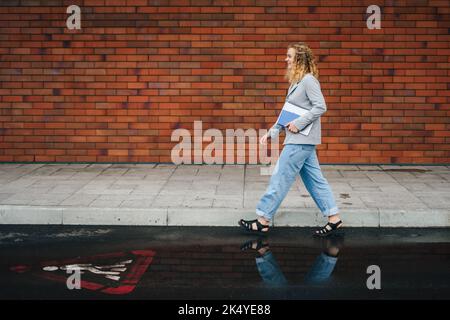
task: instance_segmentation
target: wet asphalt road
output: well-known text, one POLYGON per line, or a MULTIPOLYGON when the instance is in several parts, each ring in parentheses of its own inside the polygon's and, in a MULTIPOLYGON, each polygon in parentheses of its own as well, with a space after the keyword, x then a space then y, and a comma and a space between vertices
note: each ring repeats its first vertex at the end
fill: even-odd
POLYGON ((310 228, 274 228, 269 236, 261 239, 241 232, 238 228, 179 227, 137 227, 35 226, 0 226, 0 299, 192 299, 250 300, 261 299, 282 300, 299 299, 450 299, 450 229, 395 229, 345 228, 345 234, 327 240, 312 238, 310 228), (81 289, 68 289, 67 278, 73 287, 80 283, 81 289), (77 273, 80 280, 77 284, 77 273))

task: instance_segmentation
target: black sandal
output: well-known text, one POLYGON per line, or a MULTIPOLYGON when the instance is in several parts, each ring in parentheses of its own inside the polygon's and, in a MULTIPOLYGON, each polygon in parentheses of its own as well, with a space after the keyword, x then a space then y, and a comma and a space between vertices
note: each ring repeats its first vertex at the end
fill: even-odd
POLYGON ((324 237, 321 239, 323 248, 323 253, 328 256, 333 257, 338 257, 339 253, 343 246, 344 239, 343 235, 338 234, 334 234, 329 237, 324 237))
POLYGON ((250 240, 241 245, 240 250, 241 248, 241 251, 253 250, 258 251, 263 248, 269 248, 269 246, 268 242, 264 241, 261 239, 258 239, 254 240, 250 240))
POLYGON ((342 220, 337 221, 339 222, 333 223, 329 222, 323 227, 315 231, 313 235, 316 236, 322 237, 326 237, 337 232, 338 228, 343 224, 342 220))
POLYGON ((245 231, 253 233, 257 233, 261 235, 267 234, 269 231, 269 225, 264 225, 260 223, 257 219, 253 220, 247 220, 241 219, 239 222, 239 224, 245 231), (253 224, 256 223, 256 228, 258 229, 253 229, 253 224), (268 229, 264 231, 263 230, 263 229, 268 229))

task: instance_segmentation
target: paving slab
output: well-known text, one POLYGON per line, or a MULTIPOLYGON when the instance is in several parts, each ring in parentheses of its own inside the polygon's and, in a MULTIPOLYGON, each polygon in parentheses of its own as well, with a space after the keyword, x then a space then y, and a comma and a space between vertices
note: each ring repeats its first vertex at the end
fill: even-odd
MULTIPOLYGON (((261 169, 269 167, 262 165, 214 165, 132 164, 0 164, 0 224, 63 224, 162 225, 213 225, 234 226, 240 217, 254 217, 256 205, 267 188, 270 178, 261 169)), ((332 189, 345 225, 353 227, 450 227, 450 167, 445 165, 436 166, 358 165, 322 165, 322 169, 332 189)), ((275 226, 313 226, 322 224, 325 220, 298 176, 274 219, 275 226)))

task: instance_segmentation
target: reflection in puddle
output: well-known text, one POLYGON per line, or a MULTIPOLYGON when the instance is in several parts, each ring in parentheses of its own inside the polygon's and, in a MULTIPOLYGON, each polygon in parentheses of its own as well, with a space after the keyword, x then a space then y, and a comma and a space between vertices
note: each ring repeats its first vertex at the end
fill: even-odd
POLYGON ((33 266, 17 265, 10 268, 10 270, 19 273, 24 273, 30 271, 37 277, 49 280, 66 283, 68 275, 75 271, 79 272, 81 280, 81 288, 89 290, 97 291, 108 294, 127 294, 132 292, 151 263, 155 254, 154 250, 135 250, 128 252, 122 252, 97 255, 89 257, 72 259, 60 261, 43 262, 37 267, 33 266))
POLYGON ((59 270, 68 271, 66 270, 73 271, 79 271, 82 276, 86 272, 90 272, 94 274, 105 275, 105 278, 110 279, 116 281, 120 281, 120 274, 127 270, 126 265, 132 263, 134 260, 126 260, 128 261, 123 261, 113 265, 107 265, 103 266, 90 264, 74 264, 57 267, 58 266, 48 266, 41 268, 45 271, 51 272, 59 270))
POLYGON ((31 298, 100 298, 111 299, 113 294, 128 299, 291 299, 369 299, 450 297, 450 286, 448 274, 450 252, 448 230, 402 229, 348 229, 344 236, 338 235, 323 239, 311 239, 309 230, 282 228, 278 229, 268 237, 252 239, 242 235, 232 228, 196 228, 188 229, 154 228, 144 229, 119 229, 108 235, 92 240, 83 238, 78 241, 53 240, 45 244, 37 243, 10 245, 0 250, 0 263, 7 268, 0 268, 0 297, 31 298), (370 290, 366 284, 370 276, 367 271, 371 265, 379 266, 381 274, 381 290, 370 290), (68 290, 67 281, 74 269, 81 273, 81 290, 68 290))
MULTIPOLYGON (((258 239, 247 241, 241 247, 241 251, 254 250, 256 255, 255 260, 258 271, 265 284, 272 287, 282 287, 289 284, 279 265, 269 245, 268 239, 264 238, 258 238, 258 239)), ((318 255, 310 269, 305 276, 304 281, 305 284, 319 284, 324 283, 330 278, 337 263, 339 254, 341 249, 344 238, 340 235, 336 235, 322 240, 322 252, 318 255)))

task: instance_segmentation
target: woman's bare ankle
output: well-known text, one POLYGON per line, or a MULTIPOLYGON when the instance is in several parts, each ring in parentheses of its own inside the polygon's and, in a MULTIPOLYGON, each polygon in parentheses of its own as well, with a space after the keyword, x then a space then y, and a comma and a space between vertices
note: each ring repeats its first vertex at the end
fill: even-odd
POLYGON ((270 223, 270 221, 261 216, 260 216, 257 218, 260 223, 264 225, 269 225, 270 223))
POLYGON ((328 221, 332 223, 335 223, 341 220, 339 214, 336 214, 328 217, 328 221))

